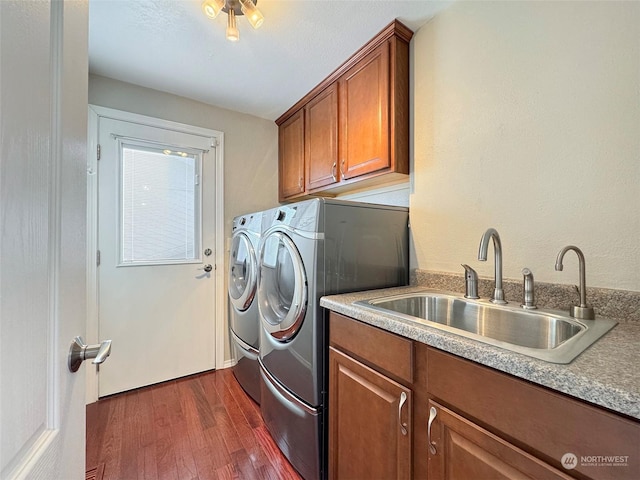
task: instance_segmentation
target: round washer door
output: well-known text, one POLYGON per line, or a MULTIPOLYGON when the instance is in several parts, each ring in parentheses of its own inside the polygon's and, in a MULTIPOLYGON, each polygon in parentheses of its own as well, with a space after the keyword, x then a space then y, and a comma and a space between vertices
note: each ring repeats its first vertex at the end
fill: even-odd
POLYGON ((280 342, 287 342, 293 339, 300 329, 304 320, 307 306, 307 282, 303 263, 299 253, 293 241, 285 234, 278 231, 274 231, 265 237, 260 253, 259 266, 258 295, 258 302, 263 328, 276 340, 280 342))
POLYGON ((256 293, 257 279, 257 267, 255 251, 249 238, 244 232, 237 232, 232 239, 230 254, 230 261, 228 281, 228 287, 229 297, 232 304, 237 310, 242 311, 248 309, 256 293))

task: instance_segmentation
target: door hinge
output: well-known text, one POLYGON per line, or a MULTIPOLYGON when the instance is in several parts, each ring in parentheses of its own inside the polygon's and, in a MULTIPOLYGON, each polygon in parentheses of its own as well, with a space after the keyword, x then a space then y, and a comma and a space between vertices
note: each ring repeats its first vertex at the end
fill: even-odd
POLYGON ((99 161, 101 157, 101 148, 100 144, 97 144, 97 160, 99 161))
POLYGON ((199 185, 200 183, 200 174, 196 174, 195 177, 195 185, 199 185))
POLYGON ((96 255, 96 265, 99 266, 101 262, 101 254, 100 250, 97 250, 96 255))

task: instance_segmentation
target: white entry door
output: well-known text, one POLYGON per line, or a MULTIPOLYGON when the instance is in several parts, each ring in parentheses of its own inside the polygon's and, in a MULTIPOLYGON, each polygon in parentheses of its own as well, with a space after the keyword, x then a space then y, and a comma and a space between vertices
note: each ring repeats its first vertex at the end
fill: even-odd
POLYGON ((99 368, 98 381, 100 397, 215 368, 215 160, 216 138, 185 132, 185 128, 166 128, 101 116, 98 122, 100 157, 98 164, 98 238, 99 260, 98 272, 99 336, 114 341, 110 360, 99 368))
POLYGON ((85 435, 85 365, 76 374, 67 369, 67 358, 71 341, 85 332, 86 210, 87 46, 88 2, 42 1, 0 1, 0 172, 0 479, 84 479, 85 435))

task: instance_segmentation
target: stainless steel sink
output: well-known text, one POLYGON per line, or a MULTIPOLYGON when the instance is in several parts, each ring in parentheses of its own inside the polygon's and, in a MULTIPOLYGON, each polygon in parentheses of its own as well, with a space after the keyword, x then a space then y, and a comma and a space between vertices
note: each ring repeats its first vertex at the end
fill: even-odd
POLYGON ((575 320, 562 312, 542 309, 534 311, 521 309, 518 305, 497 305, 481 300, 472 300, 456 295, 430 290, 416 293, 377 298, 372 300, 356 302, 360 306, 378 311, 413 323, 427 326, 442 330, 554 363, 569 363, 599 338, 616 325, 613 321, 603 319, 597 320, 575 320))

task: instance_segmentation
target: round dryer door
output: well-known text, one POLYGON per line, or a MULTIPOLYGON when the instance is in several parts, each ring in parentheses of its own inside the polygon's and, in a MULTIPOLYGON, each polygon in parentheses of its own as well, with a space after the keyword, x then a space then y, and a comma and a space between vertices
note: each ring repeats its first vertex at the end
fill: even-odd
POLYGON ((303 262, 293 241, 284 233, 276 231, 265 237, 260 254, 259 267, 258 298, 262 324, 265 330, 275 339, 281 342, 286 342, 292 340, 299 330, 304 320, 307 306, 307 285, 303 262))
POLYGON ((242 232, 238 232, 233 236, 230 253, 230 260, 228 284, 229 297, 232 304, 237 310, 242 311, 246 310, 250 305, 255 295, 257 282, 257 268, 255 252, 251 242, 248 236, 242 232))

